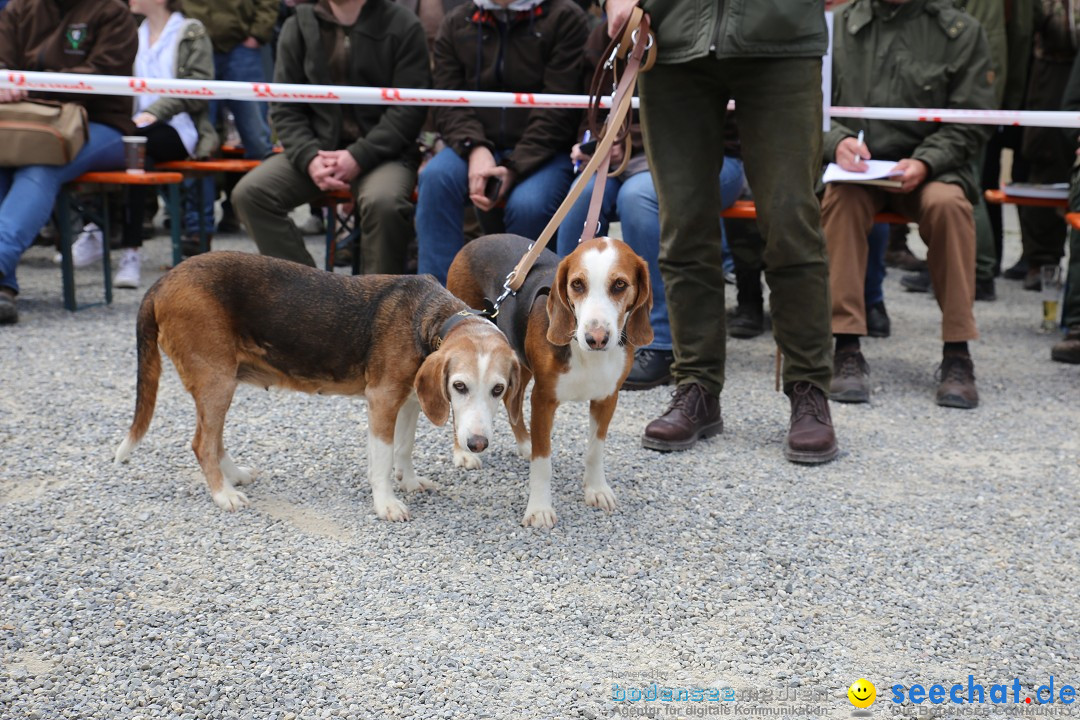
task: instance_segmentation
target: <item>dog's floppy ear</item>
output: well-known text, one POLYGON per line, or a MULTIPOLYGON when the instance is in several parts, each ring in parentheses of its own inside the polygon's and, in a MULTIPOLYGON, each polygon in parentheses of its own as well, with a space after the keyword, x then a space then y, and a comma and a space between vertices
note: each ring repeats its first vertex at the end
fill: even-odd
POLYGON ((567 291, 568 263, 565 257, 557 267, 556 277, 547 300, 547 312, 549 319, 547 334, 548 341, 557 346, 565 346, 570 344, 576 329, 576 319, 569 302, 567 291))
POLYGON ((448 421, 450 410, 450 403, 447 388, 447 369, 448 359, 445 353, 437 351, 425 359, 415 377, 414 388, 422 410, 432 423, 437 426, 442 426, 448 421))
POLYGON ((525 391, 525 384, 522 379, 521 367, 519 361, 514 356, 511 368, 509 380, 509 386, 504 397, 504 402, 511 423, 516 425, 521 420, 524 395, 525 391))
POLYGON ((650 312, 653 304, 651 287, 648 268, 644 260, 635 255, 636 265, 636 278, 635 283, 637 294, 634 303, 630 309, 625 327, 626 342, 635 347, 644 347, 653 342, 654 334, 650 321, 650 312))

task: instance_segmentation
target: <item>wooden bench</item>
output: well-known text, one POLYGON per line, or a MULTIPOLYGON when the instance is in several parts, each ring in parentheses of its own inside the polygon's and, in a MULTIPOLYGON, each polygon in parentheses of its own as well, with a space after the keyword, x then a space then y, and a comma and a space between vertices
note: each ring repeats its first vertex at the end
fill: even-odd
POLYGON ((1007 195, 1003 190, 997 189, 992 189, 984 191, 984 197, 986 202, 994 204, 1012 204, 1022 206, 1059 208, 1067 208, 1068 204, 1068 200, 1064 198, 1036 198, 1011 195, 1007 195))
MULTIPOLYGON (((182 173, 186 176, 201 178, 219 173, 231 173, 244 174, 258 166, 262 161, 239 158, 222 158, 224 159, 168 161, 156 164, 155 169, 182 173)), ((205 202, 205 191, 203 182, 196 182, 199 224, 200 252, 206 252, 210 249, 209 238, 210 230, 206 229, 203 209, 205 202)), ((182 216, 173 217, 174 226, 182 221, 182 216)))
MULTIPOLYGON (((754 201, 744 200, 737 200, 733 205, 719 213, 720 217, 731 219, 757 219, 756 206, 754 201)), ((874 217, 875 223, 882 223, 900 225, 907 225, 910 221, 905 217, 897 213, 887 212, 876 213, 874 217)))
MULTIPOLYGON (((62 188, 57 200, 57 224, 59 229, 64 308, 70 311, 79 310, 76 299, 72 253, 72 205, 71 194, 76 188, 89 185, 102 186, 126 186, 139 185, 168 186, 168 205, 170 214, 174 219, 180 217, 181 210, 179 189, 184 175, 174 172, 151 171, 143 173, 128 173, 124 171, 86 172, 62 188)), ((103 242, 103 256, 102 260, 105 296, 104 304, 112 304, 112 277, 109 236, 108 194, 104 194, 104 205, 99 224, 102 228, 103 242)), ((174 221, 172 227, 173 263, 178 264, 182 258, 180 243, 180 224, 174 221)), ((91 307, 103 303, 93 303, 82 307, 91 307)))

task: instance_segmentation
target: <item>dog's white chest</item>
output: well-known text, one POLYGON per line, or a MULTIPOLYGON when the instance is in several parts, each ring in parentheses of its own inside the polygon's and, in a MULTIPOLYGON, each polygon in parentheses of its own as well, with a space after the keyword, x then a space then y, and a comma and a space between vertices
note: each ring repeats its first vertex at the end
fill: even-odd
POLYGON ((572 401, 583 401, 606 398, 613 394, 623 371, 626 359, 626 347, 619 345, 605 351, 583 351, 572 345, 569 370, 560 376, 556 384, 556 397, 559 402, 572 401))

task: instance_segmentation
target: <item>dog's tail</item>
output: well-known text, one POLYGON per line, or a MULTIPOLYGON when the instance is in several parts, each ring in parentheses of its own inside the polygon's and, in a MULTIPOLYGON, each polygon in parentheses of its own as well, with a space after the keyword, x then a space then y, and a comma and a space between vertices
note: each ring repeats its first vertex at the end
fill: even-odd
POLYGON ((133 421, 127 436, 117 450, 115 457, 116 462, 125 462, 147 431, 155 409, 161 369, 161 357, 158 345, 158 324, 155 312, 154 301, 156 286, 146 294, 139 310, 136 327, 137 347, 137 382, 135 412, 133 421))

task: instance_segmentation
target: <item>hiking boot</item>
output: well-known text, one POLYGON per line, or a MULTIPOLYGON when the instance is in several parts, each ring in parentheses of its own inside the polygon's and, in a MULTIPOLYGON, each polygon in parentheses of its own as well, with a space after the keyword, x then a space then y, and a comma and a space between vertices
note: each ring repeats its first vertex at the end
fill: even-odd
POLYGON ((630 372, 621 388, 625 390, 643 390, 670 383, 672 379, 671 368, 674 359, 672 351, 643 348, 635 351, 634 361, 630 372))
POLYGON ((121 254, 117 271, 113 283, 116 288, 124 288, 137 289, 140 285, 140 273, 141 267, 140 254, 138 250, 134 248, 125 248, 121 254))
POLYGON ((907 274, 901 278, 900 283, 904 289, 910 292, 926 293, 931 291, 932 285, 928 270, 925 270, 907 274))
POLYGON ((723 432, 723 423, 721 415, 719 397, 712 395, 701 383, 692 382, 679 385, 673 393, 671 402, 663 414, 648 424, 642 437, 642 446, 646 448, 666 452, 690 449, 701 438, 706 438, 723 432))
MULTIPOLYGON (((183 256, 190 257, 198 255, 203 253, 200 240, 200 237, 198 233, 184 235, 181 241, 181 249, 183 256)), ((209 250, 213 238, 213 234, 208 234, 207 241, 207 250, 209 250)))
POLYGON ((0 287, 0 325, 9 324, 14 324, 18 322, 18 315, 14 291, 9 288, 4 287, 0 287))
POLYGON ((868 364, 859 349, 839 350, 835 353, 833 378, 830 388, 830 400, 847 403, 868 403, 870 396, 869 371, 868 364))
POLYGON ((761 303, 755 306, 748 303, 737 305, 730 313, 727 319, 728 334, 733 338, 748 339, 761 335, 764 331, 764 313, 761 303))
POLYGON ((1026 259, 1022 258, 1012 266, 1002 272, 1002 276, 1007 279, 1014 280, 1020 280, 1024 279, 1028 272, 1029 268, 1026 259))
POLYGON ((866 322, 867 326, 867 333, 869 337, 884 338, 890 337, 891 332, 891 322, 886 310, 884 302, 883 301, 870 306, 867 310, 866 322))
MULTIPOLYGON (((103 258, 103 246, 104 238, 102 230, 95 223, 88 223, 83 229, 72 244, 71 249, 73 266, 79 268, 87 266, 103 258)), ((57 253, 53 259, 57 263, 63 262, 61 253, 57 253)))
POLYGON ((1051 351, 1051 357, 1053 361, 1073 364, 1080 364, 1080 327, 1074 327, 1069 329, 1064 339, 1054 345, 1051 351))
POLYGON ((827 398, 821 389, 804 380, 793 384, 787 393, 791 402, 791 419, 784 452, 787 459, 792 462, 810 464, 825 463, 835 458, 839 453, 827 398))
POLYGON ((926 261, 915 256, 905 245, 902 249, 894 250, 887 250, 885 254, 885 263, 887 267, 898 269, 911 272, 916 272, 928 269, 926 261))
POLYGON ((996 300, 996 294, 994 277, 982 279, 976 279, 975 286, 975 301, 992 301, 996 300))
POLYGON ((1035 267, 1028 270, 1023 279, 1022 286, 1024 290, 1033 291, 1042 291, 1042 281, 1040 268, 1035 267))
POLYGON ((978 406, 978 393, 976 387, 972 361, 969 354, 945 354, 939 367, 937 375, 940 382, 936 395, 936 401, 939 406, 963 409, 972 409, 978 406))

